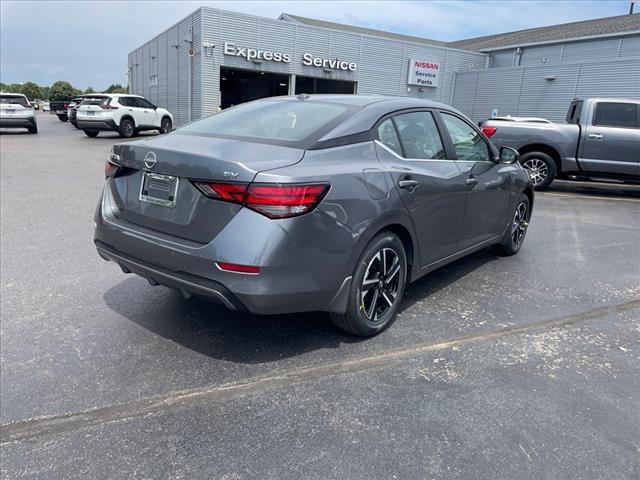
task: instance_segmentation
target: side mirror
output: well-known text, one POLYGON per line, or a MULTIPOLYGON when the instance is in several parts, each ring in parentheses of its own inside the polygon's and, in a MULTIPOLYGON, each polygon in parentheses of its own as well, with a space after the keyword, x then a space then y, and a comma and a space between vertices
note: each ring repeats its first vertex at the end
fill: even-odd
POLYGON ((158 106, 157 105, 153 105, 153 109, 156 110, 158 109, 158 106))
POLYGON ((499 151, 499 163, 506 164, 512 164, 516 162, 519 156, 519 152, 515 149, 507 146, 502 146, 499 151))

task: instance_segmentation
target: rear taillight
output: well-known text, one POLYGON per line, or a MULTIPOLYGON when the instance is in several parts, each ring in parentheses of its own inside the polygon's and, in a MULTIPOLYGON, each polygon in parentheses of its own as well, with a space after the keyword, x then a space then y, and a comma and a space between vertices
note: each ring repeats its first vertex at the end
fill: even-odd
POLYGON ((241 204, 270 218, 277 219, 295 217, 309 212, 318 205, 329 189, 329 184, 324 183, 312 184, 252 184, 205 182, 195 182, 195 184, 206 196, 235 203, 241 204))
POLYGON ((67 109, 69 105, 68 103, 64 103, 63 105, 64 109, 67 109))
POLYGON ((483 127, 481 128, 484 135, 488 138, 489 138, 496 133, 497 129, 496 127, 483 127))
POLYGON ((121 169, 121 165, 119 164, 120 156, 111 151, 108 159, 105 165, 105 173, 106 177, 115 177, 121 169))
POLYGON ((317 205, 324 196, 329 188, 329 184, 291 185, 250 184, 245 202, 246 206, 270 218, 286 218, 301 215, 310 211, 317 205))

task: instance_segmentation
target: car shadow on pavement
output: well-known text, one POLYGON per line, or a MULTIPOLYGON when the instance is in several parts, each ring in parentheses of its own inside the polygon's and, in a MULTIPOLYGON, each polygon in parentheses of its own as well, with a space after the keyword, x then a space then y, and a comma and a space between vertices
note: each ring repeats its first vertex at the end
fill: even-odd
POLYGON ((32 135, 29 131, 25 129, 24 131, 20 130, 16 131, 17 130, 0 130, 0 135, 32 135))
MULTIPOLYGON (((282 315, 262 316, 228 311, 225 307, 209 300, 195 297, 185 299, 178 293, 164 287, 149 287, 145 281, 138 277, 130 276, 103 294, 106 303, 113 311, 153 333, 201 354, 227 361, 253 364, 273 362, 315 350, 339 348, 341 344, 362 342, 367 340, 343 332, 333 326, 327 313, 319 312, 282 315), (153 290, 149 294, 148 288, 161 289, 158 294, 153 290)), ((435 271, 410 285, 400 309, 400 313, 425 298, 452 284, 496 258, 492 250, 488 249, 476 253, 435 271)), ((390 328, 402 328, 400 321, 390 328)))

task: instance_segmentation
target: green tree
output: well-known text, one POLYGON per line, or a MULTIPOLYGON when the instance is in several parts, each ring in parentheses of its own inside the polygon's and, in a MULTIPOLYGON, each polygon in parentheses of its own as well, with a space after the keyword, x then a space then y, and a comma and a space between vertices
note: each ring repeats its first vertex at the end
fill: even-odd
POLYGON ((105 91, 105 93, 128 93, 128 87, 124 87, 120 84, 111 84, 105 91))
POLYGON ((0 83, 0 91, 5 92, 7 87, 7 85, 1 82, 0 83))
POLYGON ((84 94, 91 94, 95 93, 94 89, 90 86, 84 91, 84 94))
POLYGON ((17 84, 13 83, 15 84, 9 84, 5 85, 7 93, 22 93, 22 86, 21 84, 17 84))
POLYGON ((77 90, 67 81, 55 81, 51 86, 49 90, 49 99, 54 101, 59 100, 67 100, 73 98, 76 94, 77 90))
POLYGON ((42 98, 42 91, 40 87, 33 82, 29 81, 23 84, 21 91, 29 100, 40 99, 42 98))
POLYGON ((42 99, 44 100, 49 99, 49 93, 50 87, 48 86, 43 86, 45 87, 41 87, 42 93, 42 99))

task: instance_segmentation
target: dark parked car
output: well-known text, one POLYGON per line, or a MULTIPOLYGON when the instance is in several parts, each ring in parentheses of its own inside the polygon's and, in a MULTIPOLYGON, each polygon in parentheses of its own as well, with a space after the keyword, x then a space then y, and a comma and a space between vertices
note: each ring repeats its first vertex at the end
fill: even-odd
POLYGON ((244 104, 193 123, 162 137, 115 145, 106 166, 106 185, 95 216, 95 243, 101 257, 118 263, 124 272, 142 275, 153 285, 161 284, 180 290, 184 296, 201 295, 212 297, 231 309, 263 314, 326 310, 340 328, 361 336, 376 335, 392 323, 408 283, 439 267, 485 247, 495 245, 503 255, 517 254, 524 240, 534 200, 530 177, 517 163, 517 151, 506 147, 499 152, 463 114, 443 104, 407 98, 343 95, 302 95, 266 99, 244 104))
POLYGON ((576 99, 570 104, 565 123, 530 121, 507 122, 503 120, 491 119, 482 123, 482 130, 496 145, 517 148, 521 155, 519 161, 529 173, 536 189, 545 189, 555 178, 585 180, 598 180, 634 183, 640 183, 640 100, 604 98, 576 99))
POLYGON ((68 121, 68 116, 67 109, 69 104, 72 100, 60 100, 56 101, 49 101, 50 107, 50 114, 56 115, 59 119, 59 120, 64 122, 68 121))
POLYGON ((72 99, 69 103, 67 107, 67 113, 69 122, 75 127, 78 128, 77 121, 76 122, 77 114, 77 109, 80 105, 83 100, 83 96, 72 99))

